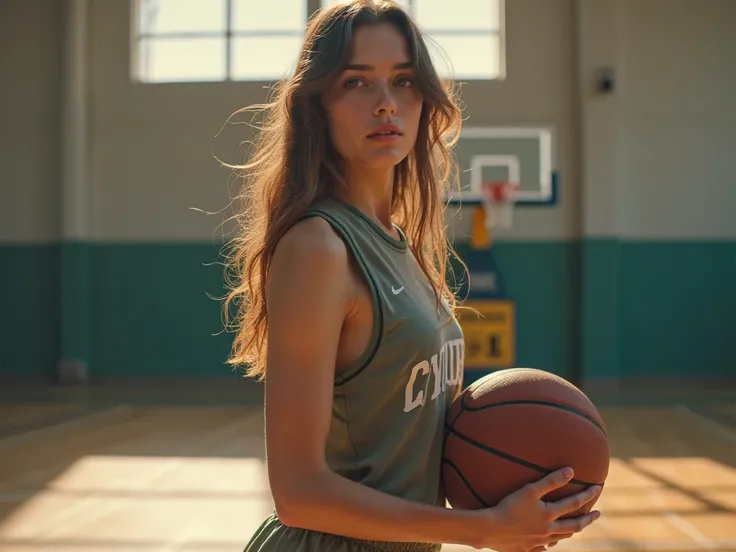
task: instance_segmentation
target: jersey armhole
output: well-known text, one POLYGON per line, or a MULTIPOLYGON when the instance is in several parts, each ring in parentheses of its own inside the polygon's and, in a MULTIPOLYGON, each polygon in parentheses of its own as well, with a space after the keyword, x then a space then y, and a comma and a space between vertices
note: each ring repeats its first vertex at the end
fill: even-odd
POLYGON ((350 253, 356 261, 360 271, 367 284, 372 299, 373 315, 373 326, 368 345, 358 358, 339 374, 335 376, 335 385, 340 387, 356 377, 370 365, 380 346, 383 335, 384 319, 383 305, 378 285, 366 262, 349 232, 342 223, 329 213, 319 210, 312 209, 304 214, 300 219, 319 217, 325 220, 341 238, 348 248, 350 253))

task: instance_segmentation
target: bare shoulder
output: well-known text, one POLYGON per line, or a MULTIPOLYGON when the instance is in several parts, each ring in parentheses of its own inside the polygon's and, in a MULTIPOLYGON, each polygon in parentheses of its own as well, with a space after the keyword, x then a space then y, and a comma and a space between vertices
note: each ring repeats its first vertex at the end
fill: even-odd
POLYGON ((347 258, 347 249, 344 243, 329 223, 320 217, 311 217, 302 220, 293 225, 281 238, 276 251, 290 258, 294 255, 299 258, 317 255, 321 260, 330 260, 339 261, 347 258))
POLYGON ((283 304, 290 298, 292 308, 298 306, 311 307, 314 301, 325 301, 328 295, 331 302, 337 299, 343 301, 347 299, 350 292, 350 261, 346 245, 328 222, 319 217, 310 217, 297 222, 280 239, 275 251, 269 271, 267 286, 267 302, 274 306, 278 303, 283 304), (298 305, 293 302, 295 293, 298 293, 298 305))

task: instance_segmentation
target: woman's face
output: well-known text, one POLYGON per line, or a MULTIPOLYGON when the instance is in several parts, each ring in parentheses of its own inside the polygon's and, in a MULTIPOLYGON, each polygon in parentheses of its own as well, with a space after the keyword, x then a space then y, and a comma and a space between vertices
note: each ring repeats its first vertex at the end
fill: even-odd
POLYGON ((328 117, 331 139, 336 150, 349 164, 370 168, 385 168, 394 167, 408 155, 415 145, 422 108, 422 98, 414 86, 414 74, 405 38, 393 24, 362 25, 354 32, 350 61, 345 70, 325 93, 323 103, 328 117))

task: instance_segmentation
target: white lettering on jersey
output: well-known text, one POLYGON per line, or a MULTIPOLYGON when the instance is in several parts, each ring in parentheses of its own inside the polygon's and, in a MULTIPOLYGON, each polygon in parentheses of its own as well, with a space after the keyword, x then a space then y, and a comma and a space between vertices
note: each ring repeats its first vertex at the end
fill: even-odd
POLYGON ((422 405, 424 401, 424 390, 419 390, 415 397, 413 394, 414 385, 420 370, 423 375, 428 375, 430 364, 426 361, 422 361, 414 366, 411 373, 410 378, 405 389, 405 404, 404 411, 408 412, 422 405))
POLYGON ((433 389, 430 400, 435 401, 440 395, 444 394, 448 386, 453 388, 462 383, 462 378, 464 358, 464 340, 460 338, 446 342, 437 354, 432 355, 429 361, 425 360, 420 362, 413 367, 408 381, 405 388, 405 401, 404 412, 409 412, 425 404, 425 390, 433 389))

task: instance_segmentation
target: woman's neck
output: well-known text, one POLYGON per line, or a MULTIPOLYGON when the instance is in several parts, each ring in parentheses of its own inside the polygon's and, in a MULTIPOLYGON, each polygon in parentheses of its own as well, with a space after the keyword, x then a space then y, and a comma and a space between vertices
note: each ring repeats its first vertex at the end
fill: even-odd
POLYGON ((346 172, 345 180, 347 185, 342 194, 343 198, 382 226, 389 232, 393 233, 393 229, 391 217, 394 179, 394 167, 373 169, 353 169, 346 172))

